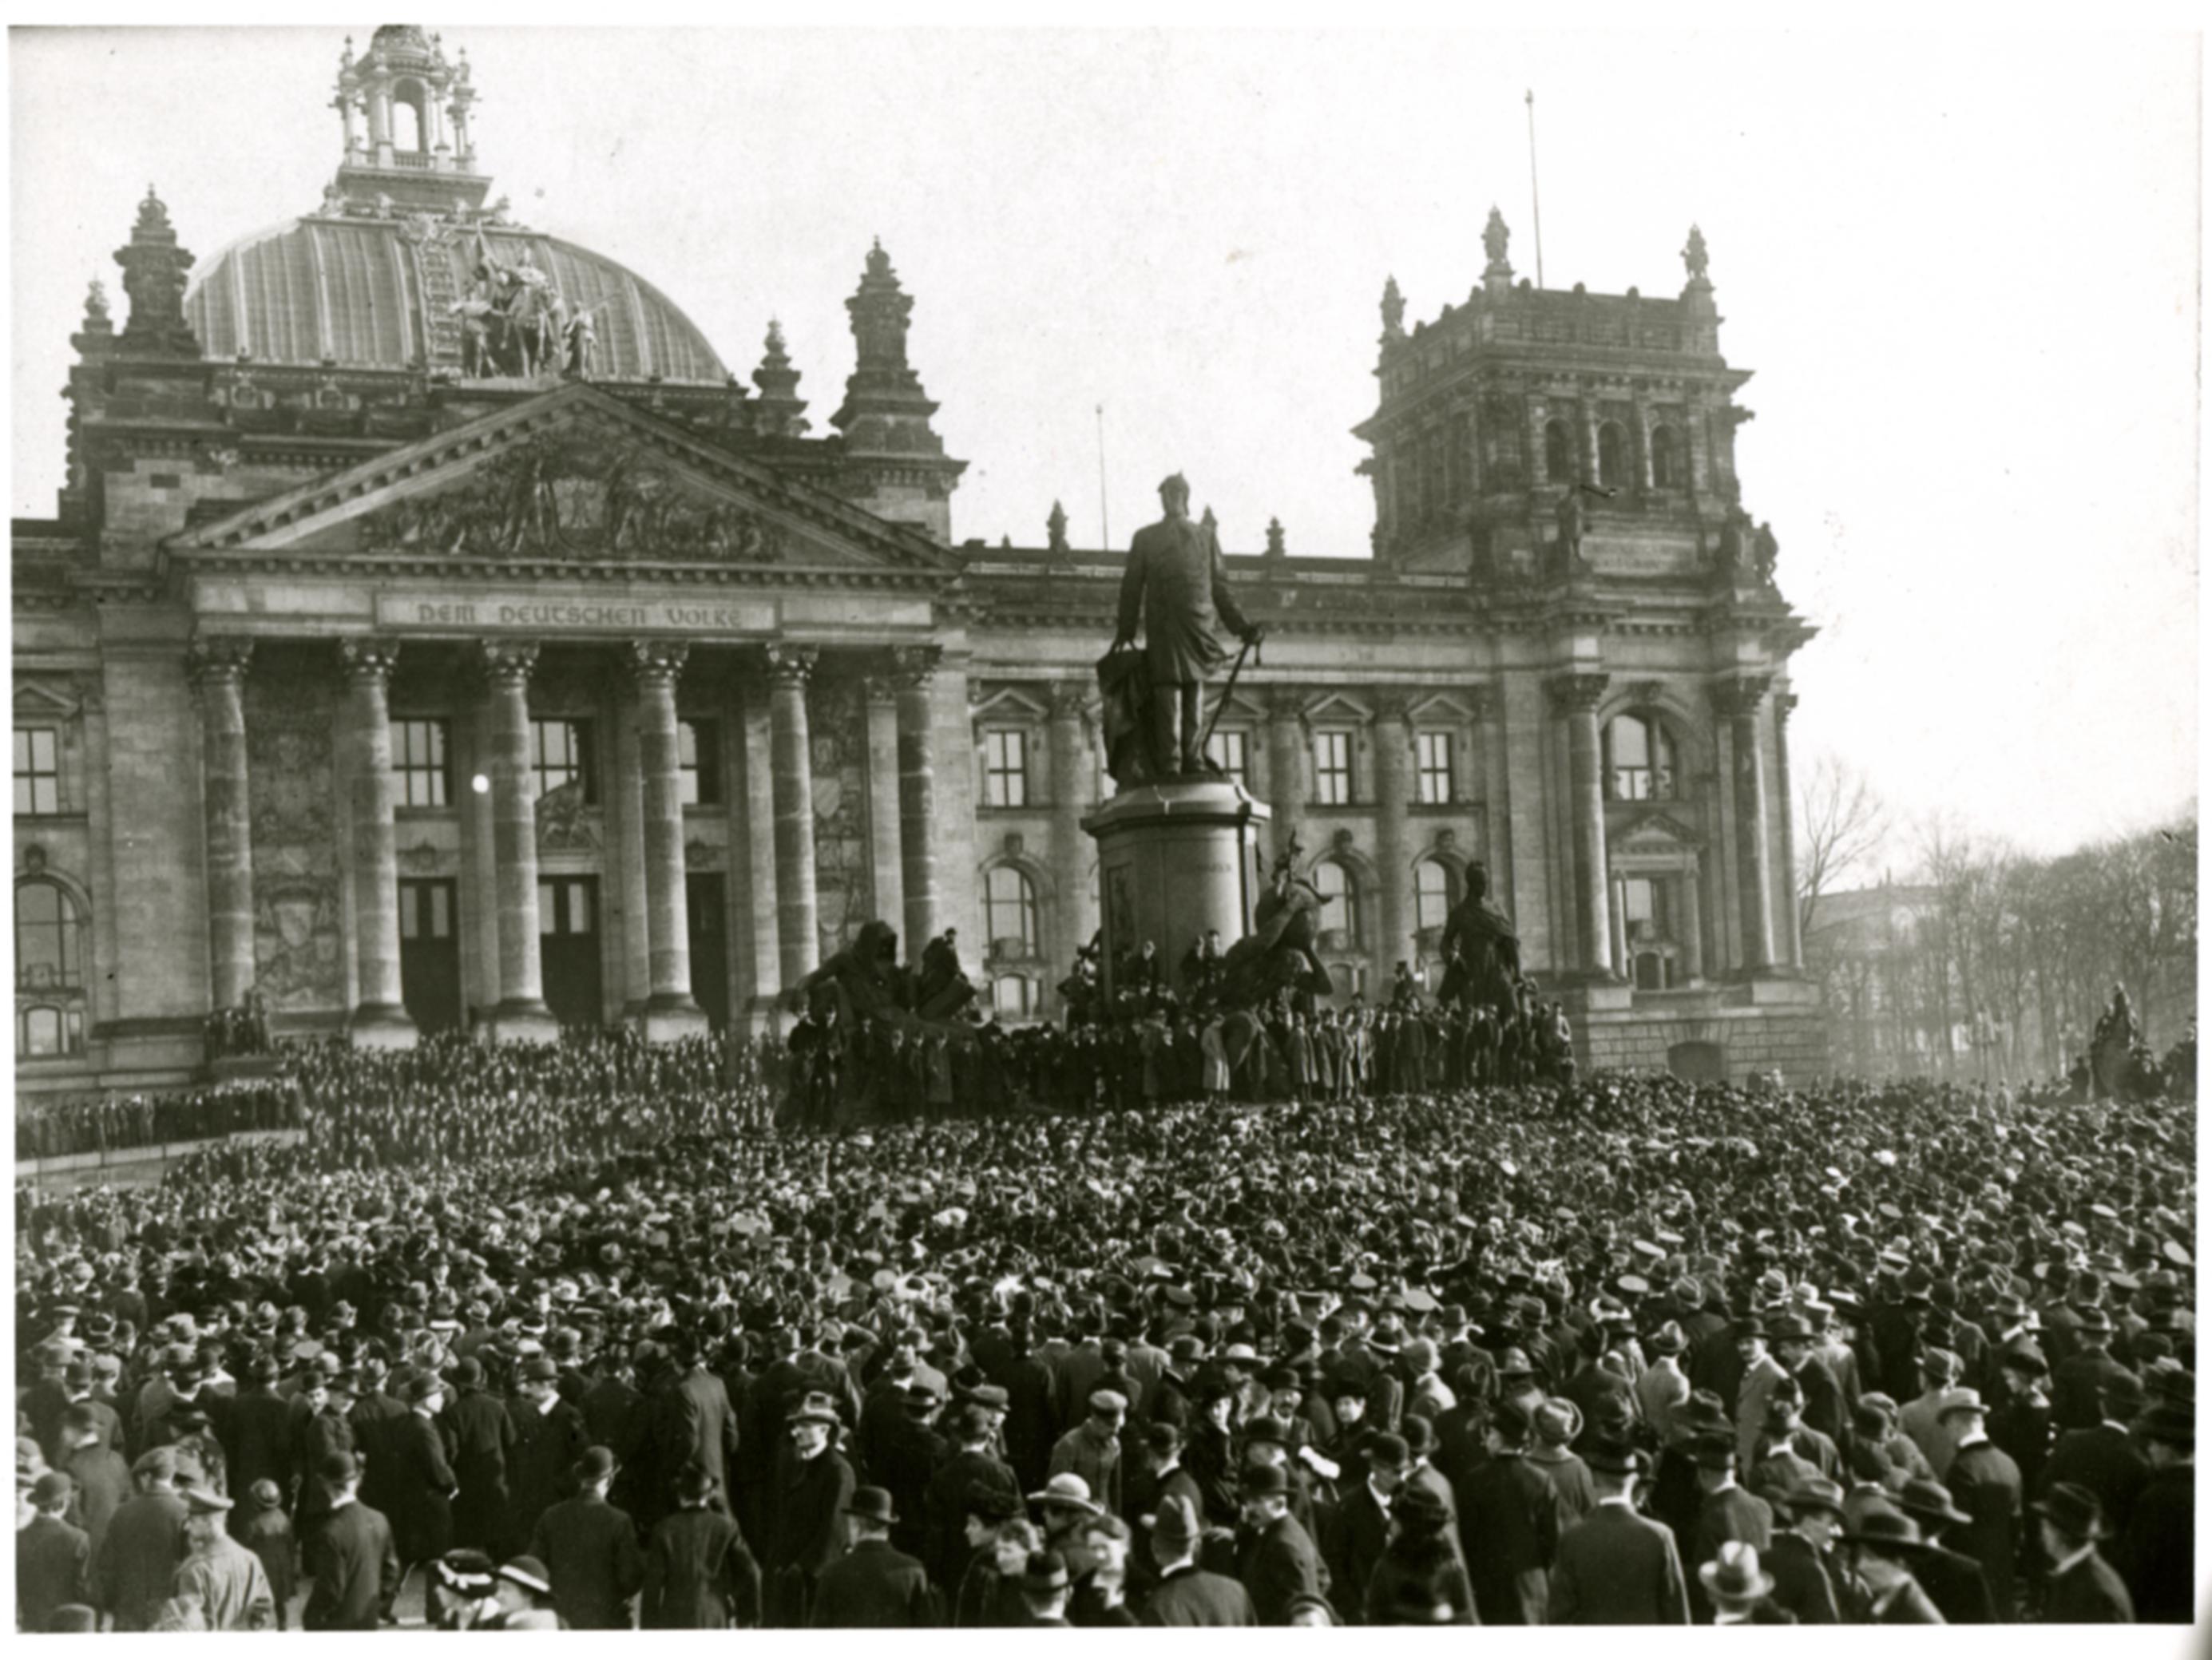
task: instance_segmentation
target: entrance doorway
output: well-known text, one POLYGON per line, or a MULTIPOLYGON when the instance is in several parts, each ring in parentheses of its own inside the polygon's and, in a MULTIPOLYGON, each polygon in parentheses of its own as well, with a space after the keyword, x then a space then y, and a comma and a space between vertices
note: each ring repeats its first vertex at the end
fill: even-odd
POLYGON ((1704 1042, 1686 1042, 1673 1045, 1668 1051, 1668 1068, 1674 1075, 1692 1081, 1725 1081, 1725 1053, 1719 1044, 1704 1042))
POLYGON ((729 980, 724 876, 719 873, 689 873, 686 879, 689 948, 693 998, 708 1017, 712 1028, 720 1031, 729 1022, 729 980))
POLYGON ((404 879, 398 883, 403 1005, 419 1031, 425 1034, 456 1029, 463 1023, 463 1004, 457 920, 457 885, 453 879, 404 879))
POLYGON ((598 901, 599 879, 592 876, 562 876, 540 879, 539 889, 542 976, 545 1001, 561 1025, 598 1028, 603 1018, 598 901))

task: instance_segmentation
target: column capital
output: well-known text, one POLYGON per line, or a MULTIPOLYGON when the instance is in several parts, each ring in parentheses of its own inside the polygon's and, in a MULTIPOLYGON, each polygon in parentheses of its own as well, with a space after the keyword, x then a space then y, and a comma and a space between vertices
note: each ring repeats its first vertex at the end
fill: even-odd
POLYGON ((1496 711, 1498 701, 1497 689, 1488 682, 1462 688, 1460 694, 1468 708, 1471 720, 1479 722, 1486 721, 1496 711))
POLYGON ((869 705, 879 707, 894 703, 898 689, 898 678, 888 670, 869 672, 861 678, 866 701, 869 705))
POLYGON ((1554 676, 1547 682, 1547 690, 1555 707, 1563 714, 1594 714, 1610 684, 1611 676, 1601 673, 1569 672, 1554 676))
POLYGON ((890 652, 890 673, 900 690, 912 690, 924 689, 942 664, 943 648, 934 643, 896 647, 890 652))
POLYGON ((803 689, 809 682, 819 659, 819 648, 813 647, 778 642, 763 647, 763 658, 769 675, 776 684, 803 689))
POLYGON ((1047 691, 1048 714, 1051 719, 1061 721, 1080 721, 1085 714, 1091 699, 1092 687, 1091 684, 1080 681, 1058 681, 1049 684, 1047 691))
POLYGON ((221 683, 235 686, 242 681, 251 660, 254 642, 249 638, 232 636, 209 636, 196 641, 189 647, 186 657, 187 673, 195 689, 221 683))
POLYGON ((1740 718, 1754 714, 1759 702, 1768 690, 1771 679, 1770 675, 1737 674, 1724 677, 1708 684, 1708 693, 1717 710, 1725 716, 1740 718))
POLYGON ((1265 707, 1271 720, 1277 722, 1293 721, 1302 726, 1306 722, 1306 693, 1296 686, 1278 684, 1255 688, 1252 696, 1265 707))
POLYGON ((1778 721, 1785 725, 1799 702, 1799 697, 1793 692, 1779 692, 1775 695, 1774 704, 1778 721))
POLYGON ((354 684, 385 685, 395 666, 401 646, 398 640, 379 636, 358 636, 340 639, 337 643, 342 667, 347 679, 354 684))
POLYGON ((1395 721, 1411 726, 1413 697, 1402 690, 1395 689, 1379 689, 1374 696, 1375 709, 1374 721, 1378 725, 1395 721))
POLYGON ((672 686, 688 659, 689 643, 682 640, 653 640, 629 641, 625 654, 626 666, 631 676, 639 684, 665 684, 672 686))
POLYGON ((495 684, 520 689, 526 687, 540 648, 537 642, 505 639, 486 639, 478 642, 479 662, 485 677, 495 684))

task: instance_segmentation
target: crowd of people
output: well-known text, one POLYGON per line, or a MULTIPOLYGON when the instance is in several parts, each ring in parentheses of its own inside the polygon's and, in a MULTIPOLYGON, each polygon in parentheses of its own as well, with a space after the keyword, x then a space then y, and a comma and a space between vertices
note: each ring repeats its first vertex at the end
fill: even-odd
POLYGON ((167 1094, 64 1098, 48 1103, 20 1099, 17 1107, 17 1158, 38 1159, 232 1136, 245 1133, 300 1129, 304 1121, 299 1091, 288 1078, 272 1078, 239 1081, 167 1094))
MULTIPOLYGON (((1217 934, 1200 935, 1171 975, 1152 940, 1143 940, 1115 965, 1110 994, 1099 975, 1097 940, 1084 950, 1060 988, 1068 1020, 1005 1027, 977 1009, 963 1024, 915 1022, 890 1007, 871 1012, 826 997, 801 1004, 787 1043, 793 1078, 785 1115, 796 1124, 828 1128, 853 1116, 890 1124, 1028 1109, 1060 1112, 1115 1110, 1200 1102, 1334 1101, 1541 1083, 1573 1085, 1577 1067, 1571 1028, 1561 1003, 1544 1000, 1534 979, 1516 975, 1510 1003, 1502 1007, 1431 998, 1401 963, 1387 1000, 1373 1004, 1354 994, 1338 1007, 1286 990, 1249 1013, 1223 1004, 1224 958, 1217 934)), ((950 932, 930 946, 958 972, 950 932)))
POLYGON ((2195 1128, 2179 1108, 1911 1083, 1769 1091, 1647 1076, 1456 1088, 1422 1068, 1383 1074, 1396 1091, 1255 1104, 1091 1094, 1090 1112, 952 1113, 831 1133, 770 1122, 775 1049, 608 1042, 532 1053, 434 1042, 406 1055, 293 1055, 307 1137, 210 1148, 149 1189, 18 1194, 18 1616, 25 1629, 374 1628, 414 1608, 443 1628, 2188 1620, 2193 1593, 2195 1128))

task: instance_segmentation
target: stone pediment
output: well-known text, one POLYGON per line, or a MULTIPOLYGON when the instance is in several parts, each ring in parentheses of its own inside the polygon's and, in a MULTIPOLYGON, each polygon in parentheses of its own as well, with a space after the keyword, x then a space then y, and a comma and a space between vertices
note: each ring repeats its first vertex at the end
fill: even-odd
POLYGON ((1664 812, 1647 811, 1610 836, 1611 846, 1618 852, 1670 853, 1700 847, 1701 838, 1674 818, 1664 812))
POLYGON ((469 563, 553 562, 592 566, 750 566, 809 570, 896 571, 951 579, 957 567, 948 553, 914 529, 881 520, 829 493, 702 439, 586 385, 577 384, 509 406, 189 530, 167 544, 173 552, 389 557, 469 563))

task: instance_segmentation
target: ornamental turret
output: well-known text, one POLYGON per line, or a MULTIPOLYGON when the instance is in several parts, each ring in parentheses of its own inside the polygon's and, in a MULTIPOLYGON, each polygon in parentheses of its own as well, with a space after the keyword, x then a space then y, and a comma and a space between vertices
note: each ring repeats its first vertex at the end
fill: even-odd
POLYGON ((907 357, 907 338, 915 300, 902 291, 890 259, 878 240, 868 255, 858 291, 846 302, 856 346, 856 363, 844 399, 830 423, 844 435, 848 464, 843 472, 847 492, 872 513, 926 529, 941 542, 951 541, 949 498, 967 464, 947 459, 930 419, 939 406, 928 398, 907 357))

